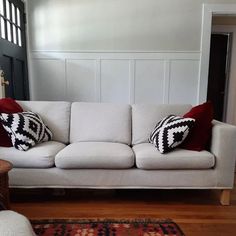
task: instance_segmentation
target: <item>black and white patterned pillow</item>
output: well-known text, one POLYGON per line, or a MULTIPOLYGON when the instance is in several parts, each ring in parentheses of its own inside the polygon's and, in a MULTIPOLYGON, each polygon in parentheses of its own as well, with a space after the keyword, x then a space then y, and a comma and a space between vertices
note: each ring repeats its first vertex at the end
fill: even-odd
POLYGON ((158 122, 156 126, 150 136, 149 141, 150 143, 154 144, 157 149, 162 153, 165 153, 180 145, 186 138, 188 135, 195 122, 195 119, 189 118, 184 118, 177 116, 173 115, 169 115, 158 122))
POLYGON ((39 115, 33 112, 27 111, 27 112, 7 114, 5 113, 1 113, 0 115, 0 119, 3 126, 6 131, 10 137, 13 145, 16 149, 23 151, 27 150, 38 143, 48 141, 52 139, 52 133, 49 128, 45 125, 43 121, 39 115))

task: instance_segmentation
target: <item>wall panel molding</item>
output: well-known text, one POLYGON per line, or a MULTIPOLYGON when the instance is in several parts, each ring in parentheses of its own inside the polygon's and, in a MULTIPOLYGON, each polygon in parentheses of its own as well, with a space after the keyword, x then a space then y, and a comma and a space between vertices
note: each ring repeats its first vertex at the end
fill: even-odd
POLYGON ((165 63, 165 76, 164 74, 165 79, 164 86, 163 91, 164 89, 164 95, 163 99, 165 104, 168 104, 169 102, 169 97, 170 81, 170 70, 171 60, 166 60, 164 61, 165 63))
POLYGON ((93 51, 89 52, 67 51, 32 51, 29 55, 30 64, 32 68, 30 68, 31 99, 36 100, 60 100, 94 102, 103 102, 134 103, 179 103, 186 100, 187 103, 197 104, 198 93, 200 52, 168 52, 117 52, 103 52, 93 51), (60 88, 60 91, 51 92, 53 83, 60 88), (38 89, 38 84, 43 91, 42 96, 38 89), (42 80, 46 85, 41 84, 42 80), (55 63, 55 61, 60 61, 60 63, 55 63), (48 78, 43 77, 48 76, 48 78))
POLYGON ((109 52, 97 51, 93 51, 87 52, 89 51, 46 51, 34 50, 30 52, 30 57, 35 59, 39 58, 40 59, 58 58, 79 59, 137 59, 165 59, 169 60, 174 59, 193 60, 197 59, 198 61, 200 58, 200 51, 162 51, 158 52, 150 51, 146 52, 138 51, 123 51, 125 52, 119 51, 109 52))

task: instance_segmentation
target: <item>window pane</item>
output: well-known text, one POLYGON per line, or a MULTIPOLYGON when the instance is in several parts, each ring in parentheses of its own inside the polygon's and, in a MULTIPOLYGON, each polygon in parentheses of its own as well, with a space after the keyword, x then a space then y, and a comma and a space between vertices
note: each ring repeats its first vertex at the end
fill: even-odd
POLYGON ((3 0, 0 0, 0 14, 3 15, 4 15, 4 11, 3 8, 4 10, 3 5, 3 0))
POLYGON ((6 15, 7 19, 10 19, 10 5, 8 0, 6 0, 6 15))
POLYGON ((18 27, 18 45, 21 46, 22 46, 21 35, 21 31, 18 27))
POLYGON ((13 23, 16 23, 15 12, 15 7, 13 3, 11 3, 12 13, 12 19, 13 23))
POLYGON ((16 27, 17 26, 13 25, 13 43, 16 44, 17 44, 17 40, 16 31, 16 27))
POLYGON ((17 10, 17 25, 20 26, 21 26, 20 17, 20 12, 18 7, 17 10))
POLYGON ((5 23, 3 18, 1 16, 1 37, 5 39, 6 38, 5 31, 5 23))
POLYGON ((8 41, 11 41, 12 40, 11 35, 11 27, 10 22, 7 22, 7 37, 8 41))

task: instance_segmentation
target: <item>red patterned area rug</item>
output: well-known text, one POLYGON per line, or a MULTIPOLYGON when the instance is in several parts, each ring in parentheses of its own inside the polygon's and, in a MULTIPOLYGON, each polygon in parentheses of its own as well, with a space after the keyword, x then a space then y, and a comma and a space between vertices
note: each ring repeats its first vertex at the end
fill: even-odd
POLYGON ((31 222, 37 236, 43 236, 184 236, 184 234, 177 224, 170 220, 139 219, 135 220, 94 220, 78 219, 74 220, 62 219, 55 220, 32 220, 31 222))

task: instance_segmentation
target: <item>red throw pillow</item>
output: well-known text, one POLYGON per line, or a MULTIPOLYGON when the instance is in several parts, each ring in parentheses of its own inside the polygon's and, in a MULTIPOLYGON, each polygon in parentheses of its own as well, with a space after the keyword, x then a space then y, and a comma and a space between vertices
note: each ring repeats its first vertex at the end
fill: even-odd
MULTIPOLYGON (((6 113, 10 114, 12 113, 23 112, 23 110, 19 104, 15 102, 15 100, 11 98, 2 98, 4 99, 0 99, 0 113, 6 113)), ((12 145, 11 139, 10 138, 5 130, 2 125, 1 123, 0 125, 0 146, 7 147, 11 147, 12 145)))
POLYGON ((187 118, 191 118, 195 119, 195 124, 191 132, 185 141, 181 146, 184 149, 197 151, 201 151, 206 149, 211 136, 212 127, 213 113, 213 106, 211 102, 207 102, 200 105, 194 107, 187 113, 182 117, 187 118))

